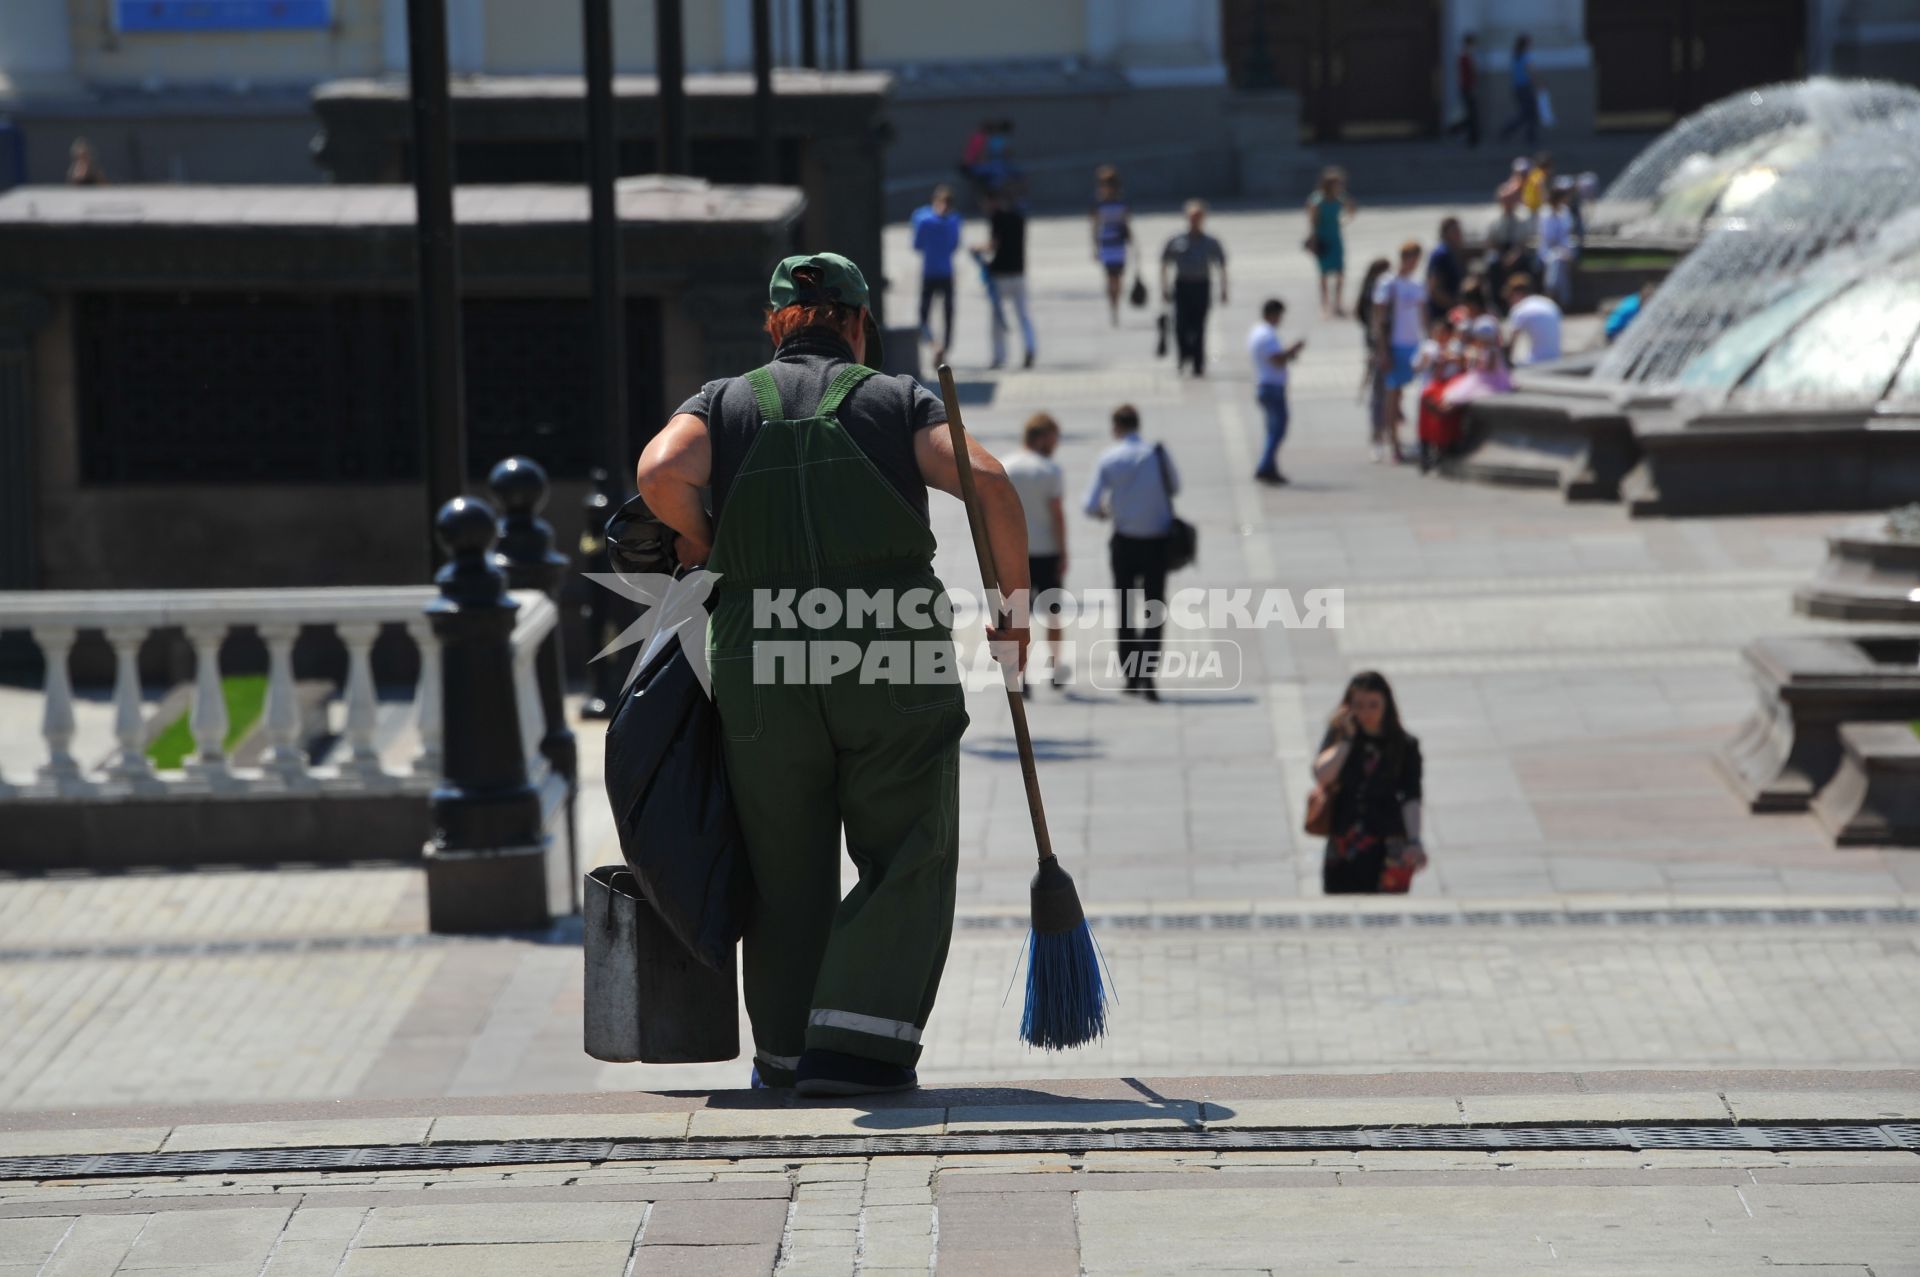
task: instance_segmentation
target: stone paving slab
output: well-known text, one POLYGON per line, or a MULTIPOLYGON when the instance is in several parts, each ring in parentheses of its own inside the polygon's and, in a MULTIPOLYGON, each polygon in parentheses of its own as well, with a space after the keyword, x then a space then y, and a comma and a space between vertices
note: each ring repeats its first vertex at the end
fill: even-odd
MULTIPOLYGON (((1528 902, 1527 897, 1450 902, 1435 914, 1414 901, 1380 907, 1397 925, 1376 926, 1339 900, 1296 914, 1263 914, 1246 902, 1098 930, 1115 994, 1108 1039, 1061 1055, 1031 1051, 1018 1040, 1019 1001, 1008 994, 1022 958, 1020 929, 959 930, 919 1067, 927 1084, 973 1083, 1013 1077, 1087 1078, 1347 1070, 1901 1066, 1920 1061, 1920 930, 1908 923, 1739 923, 1780 900, 1772 896, 1706 899, 1714 908, 1652 925, 1582 922, 1616 908, 1619 918, 1652 917, 1626 900, 1528 902)), ((0 1037, 0 1112, 101 1110, 81 1125, 148 1128, 147 1110, 281 1102, 734 1088, 745 1082, 747 1061, 687 1066, 603 1065, 578 1050, 582 984, 579 950, 562 944, 497 942, 296 955, 221 953, 156 962, 107 956, 0 962, 0 994, 15 1011, 12 1031, 0 1037)), ((1818 897, 1845 917, 1904 916, 1910 901, 1818 897)), ((728 1117, 709 1112, 693 1134, 726 1134, 728 1117)))
MULTIPOLYGON (((991 1090, 976 1098, 963 1090, 843 1102, 806 1100, 787 1094, 684 1096, 682 1113, 546 1113, 342 1120, 327 1123, 262 1121, 178 1126, 164 1142, 166 1150, 315 1148, 423 1144, 428 1130, 452 1130, 456 1138, 434 1138, 433 1143, 656 1140, 668 1145, 689 1130, 693 1138, 792 1141, 838 1136, 1025 1134, 1093 1131, 1437 1129, 1489 1126, 1787 1123, 1887 1123, 1920 1120, 1920 1077, 1904 1073, 1898 1086, 1861 1084, 1845 1071, 1784 1078, 1802 1084, 1788 1088, 1769 1075, 1730 1074, 1728 1081, 1621 1089, 1604 1078, 1564 1075, 1582 1089, 1549 1088, 1538 1079, 1516 1079, 1494 1092, 1459 1086, 1465 1075, 1431 1079, 1438 1090, 1424 1095, 1234 1096, 1234 1078, 1163 1082, 1128 1080, 1123 1085, 1139 1098, 1127 1100, 1052 1094, 1043 1083, 991 1090), (919 1095, 951 1102, 902 1108, 888 1101, 911 1100, 919 1095)), ((428 1183, 466 1183, 478 1191, 500 1184, 577 1183, 588 1163, 535 1162, 516 1168, 504 1152, 491 1165, 444 1167, 410 1172, 428 1183)), ((867 1178, 858 1156, 815 1155, 796 1175, 823 1202, 867 1178)), ((59 1128, 26 1133, 72 1154, 121 1152, 120 1131, 59 1128)), ((865 1197, 867 1205, 908 1208, 924 1200, 927 1170, 896 1170, 885 1188, 894 1200, 865 1197)), ((710 1159, 678 1163, 672 1173, 689 1185, 707 1185, 732 1162, 710 1159)), ((1158 1157, 1150 1151, 1082 1154, 1085 1165, 1109 1170, 1158 1157)), ((313 1169, 310 1180, 336 1186, 382 1173, 369 1168, 348 1173, 313 1169)), ((604 1174, 626 1173, 633 1165, 614 1162, 604 1174)), ((1447 1159, 1481 1157, 1446 1149, 1447 1159)), ((0 1202, 13 1190, 0 1181, 0 1202)), ((108 1179, 102 1186, 140 1182, 108 1179)), ((656 1185, 665 1171, 647 1175, 656 1185)))
POLYGON ((695 1201, 671 1196, 686 1187, 673 1163, 625 1166, 626 1183, 595 1185, 585 1170, 555 1183, 547 1171, 507 1171, 494 1179, 487 1202, 414 1173, 353 1174, 348 1193, 330 1194, 296 1171, 168 1177, 135 1185, 132 1200, 89 1202, 75 1184, 9 1185, 9 1207, 38 1213, 0 1219, 0 1254, 42 1277, 145 1272, 435 1275, 545 1272, 615 1277, 644 1273, 1048 1273, 1401 1270, 1415 1242, 1422 1271, 1744 1272, 1787 1263, 1896 1273, 1920 1237, 1920 1155, 1907 1151, 1648 1150, 1631 1154, 1604 1151, 1159 1153, 787 1160, 771 1175, 763 1159, 701 1163, 714 1182, 775 1190, 759 1200, 695 1201), (905 1183, 924 1185, 924 1203, 882 1201, 905 1183), (632 1192, 629 1201, 593 1200, 613 1187, 632 1192), (808 1217, 831 1227, 799 1228, 808 1217))
POLYGON ((374 1144, 414 1144, 426 1141, 432 1121, 424 1118, 393 1118, 309 1122, 185 1125, 173 1128, 162 1147, 162 1151, 179 1152, 254 1147, 298 1148, 374 1144))
POLYGON ((628 1139, 671 1139, 688 1135, 689 1113, 637 1113, 610 1115, 471 1115, 436 1118, 425 1141, 432 1144, 546 1139, 599 1138, 628 1139))

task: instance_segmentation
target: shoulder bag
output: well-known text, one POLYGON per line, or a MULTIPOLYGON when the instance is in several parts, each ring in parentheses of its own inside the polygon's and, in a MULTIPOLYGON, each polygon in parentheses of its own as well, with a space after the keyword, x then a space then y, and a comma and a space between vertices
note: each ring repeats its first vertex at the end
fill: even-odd
MULTIPOLYGON (((1173 513, 1168 533, 1167 566, 1170 572, 1190 566, 1197 559, 1197 529, 1173 513)), ((1154 450, 1163 488, 1167 496, 1170 512, 1173 508, 1173 492, 1163 445, 1156 444, 1154 450)))

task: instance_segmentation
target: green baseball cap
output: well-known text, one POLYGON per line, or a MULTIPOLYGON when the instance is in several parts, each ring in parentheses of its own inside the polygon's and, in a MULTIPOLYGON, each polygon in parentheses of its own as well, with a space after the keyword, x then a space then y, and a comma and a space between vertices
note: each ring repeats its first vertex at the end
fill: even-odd
MULTIPOLYGON (((769 282, 769 306, 776 310, 798 304, 836 303, 853 307, 870 307, 869 287, 856 263, 840 254, 826 252, 791 256, 780 261, 769 282)), ((866 365, 878 369, 882 363, 881 336, 869 308, 866 320, 866 365)))

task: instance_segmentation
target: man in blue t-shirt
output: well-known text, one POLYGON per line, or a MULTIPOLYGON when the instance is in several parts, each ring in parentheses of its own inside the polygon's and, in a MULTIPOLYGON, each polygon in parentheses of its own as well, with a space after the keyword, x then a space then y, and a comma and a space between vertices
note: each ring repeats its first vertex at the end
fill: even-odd
POLYGON ((932 342, 933 338, 929 323, 931 304, 936 294, 943 299, 944 330, 934 354, 935 363, 944 361, 952 336, 954 303, 952 258, 959 246, 962 230, 962 217, 954 210, 951 189, 944 184, 934 189, 930 203, 917 210, 912 217, 913 246, 922 258, 919 322, 922 341, 932 342))

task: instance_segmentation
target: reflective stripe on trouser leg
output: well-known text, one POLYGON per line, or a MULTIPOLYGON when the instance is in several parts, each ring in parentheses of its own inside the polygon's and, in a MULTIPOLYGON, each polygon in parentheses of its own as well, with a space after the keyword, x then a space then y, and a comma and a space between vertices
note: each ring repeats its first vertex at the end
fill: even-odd
POLYGON ((811 1013, 809 1026, 840 1029, 917 1044, 921 1041, 921 1029, 912 1023, 835 1009, 817 1008, 811 1013))

